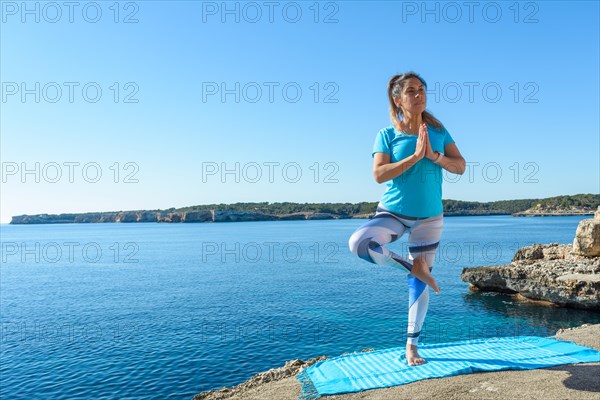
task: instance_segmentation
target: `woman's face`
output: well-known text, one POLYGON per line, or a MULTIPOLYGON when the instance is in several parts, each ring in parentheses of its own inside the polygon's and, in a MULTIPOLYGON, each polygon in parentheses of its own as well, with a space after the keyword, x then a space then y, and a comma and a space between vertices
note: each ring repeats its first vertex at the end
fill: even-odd
POLYGON ((413 77, 404 82, 404 87, 399 98, 395 97, 396 104, 400 106, 404 113, 419 114, 425 110, 426 106, 426 96, 425 87, 419 79, 413 77))

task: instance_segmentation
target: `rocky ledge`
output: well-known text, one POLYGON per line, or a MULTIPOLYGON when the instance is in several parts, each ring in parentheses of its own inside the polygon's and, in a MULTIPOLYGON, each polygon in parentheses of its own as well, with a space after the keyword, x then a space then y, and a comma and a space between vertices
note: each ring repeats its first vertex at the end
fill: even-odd
MULTIPOLYGON (((471 400, 480 399, 493 400, 518 399, 522 400, 553 399, 577 399, 586 400, 597 399, 597 394, 600 390, 600 382, 597 378, 600 368, 600 362, 560 366, 535 370, 514 370, 468 374, 436 379, 429 379, 392 387, 323 397, 331 400, 386 399, 440 400, 458 399, 471 400), (525 382, 527 390, 522 389, 525 382)), ((247 400, 297 400, 301 392, 301 385, 295 376, 304 369, 317 362, 330 357, 323 355, 305 361, 298 359, 285 362, 284 366, 259 373, 239 385, 198 393, 192 400, 222 400, 226 399, 247 400)), ((559 340, 570 341, 600 350, 600 324, 584 324, 578 327, 557 330, 554 337, 559 340)), ((372 351, 375 349, 366 349, 362 352, 372 351)))
POLYGON ((540 305, 568 307, 600 311, 600 206, 594 218, 582 220, 578 226, 573 244, 552 243, 548 244, 536 244, 519 249, 515 254, 510 264, 495 266, 486 266, 471 268, 464 268, 461 274, 461 279, 469 283, 472 291, 491 291, 514 294, 517 299, 533 301, 540 305))
MULTIPOLYGON (((221 389, 204 392, 196 395, 192 400, 212 400, 238 398, 238 396, 243 396, 248 392, 259 388, 272 382, 280 381, 285 379, 294 377, 304 369, 318 362, 330 358, 326 355, 322 355, 305 361, 297 359, 286 361, 284 367, 273 368, 267 371, 259 373, 255 375, 245 382, 230 388, 224 387, 221 389)), ((376 349, 370 348, 361 351, 366 352, 374 351, 376 349)), ((344 353, 341 355, 360 353, 358 352, 344 353)))

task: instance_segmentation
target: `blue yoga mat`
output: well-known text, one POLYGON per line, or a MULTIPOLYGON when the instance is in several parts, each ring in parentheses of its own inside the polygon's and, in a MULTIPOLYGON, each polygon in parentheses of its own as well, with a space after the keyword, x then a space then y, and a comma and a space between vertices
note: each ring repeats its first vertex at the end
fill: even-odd
POLYGON ((362 353, 351 354, 320 361, 302 371, 296 377, 302 384, 302 392, 301 399, 316 399, 322 395, 346 393, 395 386, 426 379, 481 372, 507 370, 524 370, 551 367, 558 365, 591 362, 600 362, 600 352, 594 349, 549 337, 529 336, 506 337, 466 340, 456 342, 419 345, 419 355, 428 362, 417 366, 407 366, 405 354, 405 346, 362 353))

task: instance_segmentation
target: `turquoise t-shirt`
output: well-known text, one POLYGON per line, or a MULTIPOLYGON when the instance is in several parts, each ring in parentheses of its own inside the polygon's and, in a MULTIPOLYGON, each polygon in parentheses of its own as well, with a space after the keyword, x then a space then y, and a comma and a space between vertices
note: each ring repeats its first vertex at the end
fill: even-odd
MULTIPOLYGON (((413 217, 430 217, 438 215, 443 212, 442 197, 442 174, 441 167, 425 157, 399 176, 386 182, 388 186, 380 201, 385 207, 396 213, 413 217)), ((379 131, 375 139, 372 156, 374 158, 375 151, 390 154, 390 163, 397 162, 413 154, 416 148, 417 136, 397 131, 393 125, 379 131)), ((433 151, 444 153, 445 146, 455 141, 445 127, 439 130, 431 126, 427 126, 429 139, 433 151)))

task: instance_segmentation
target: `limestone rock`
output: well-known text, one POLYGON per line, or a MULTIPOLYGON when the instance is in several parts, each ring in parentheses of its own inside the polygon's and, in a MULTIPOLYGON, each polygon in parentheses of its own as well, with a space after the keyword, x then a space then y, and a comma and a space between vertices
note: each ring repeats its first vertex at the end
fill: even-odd
POLYGON ((259 212, 232 211, 225 210, 214 210, 214 222, 227 222, 250 221, 262 221, 277 220, 277 217, 259 212))
POLYGON ((158 216, 156 212, 148 211, 144 211, 138 214, 138 222, 157 222, 158 220, 158 216))
POLYGON ((593 219, 584 219, 579 223, 573 243, 573 251, 577 254, 589 257, 596 257, 600 256, 600 219, 593 219))
POLYGON ((181 222, 182 217, 180 213, 176 212, 172 212, 172 213, 161 214, 159 218, 158 217, 158 222, 181 222))
POLYGON ((318 362, 330 358, 326 356, 318 356, 305 362, 301 360, 297 359, 286 361, 284 366, 277 368, 273 368, 267 371, 256 374, 246 381, 230 388, 224 387, 222 389, 202 392, 194 396, 193 400, 207 400, 230 399, 235 399, 242 398, 243 394, 250 389, 263 385, 267 383, 281 380, 285 378, 297 375, 304 369, 318 362))
POLYGON ((127 211, 123 212, 119 212, 117 216, 115 222, 123 222, 121 223, 130 222, 137 222, 137 216, 135 211, 127 211))
POLYGON ((547 301, 563 306, 594 310, 600 310, 600 265, 567 263, 561 260, 554 260, 531 265, 519 265, 511 264, 500 266, 472 268, 465 268, 460 276, 462 280, 468 282, 479 290, 513 294, 518 293, 529 299, 547 301))
POLYGON ((192 222, 212 222, 213 220, 213 215, 211 211, 198 211, 194 212, 186 212, 183 217, 183 222, 189 223, 192 222))
POLYGON ((558 243, 552 243, 548 244, 535 244, 518 249, 512 260, 513 262, 517 261, 532 260, 532 261, 544 259, 548 260, 568 258, 572 252, 572 246, 558 243))
POLYGON ((464 268, 461 274, 461 279, 471 284, 471 290, 492 291, 511 294, 519 294, 527 299, 542 302, 549 302, 555 305, 592 310, 600 310, 600 257, 586 257, 578 255, 571 250, 572 246, 566 244, 552 243, 550 244, 536 244, 519 249, 510 264, 495 266, 487 266, 472 268, 464 268))
POLYGON ((521 248, 516 252, 514 257, 513 257, 512 261, 525 260, 538 260, 544 258, 542 247, 540 244, 534 244, 534 245, 521 248))

